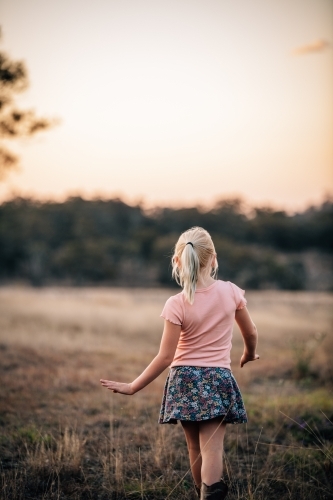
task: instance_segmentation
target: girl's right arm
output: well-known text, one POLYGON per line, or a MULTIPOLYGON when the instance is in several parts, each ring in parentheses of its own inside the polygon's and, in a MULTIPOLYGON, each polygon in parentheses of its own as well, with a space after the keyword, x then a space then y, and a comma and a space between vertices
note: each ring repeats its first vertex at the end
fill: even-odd
POLYGON ((254 324, 246 307, 236 311, 235 318, 240 330, 243 337, 244 345, 244 351, 240 361, 240 366, 243 367, 247 362, 252 361, 259 359, 259 355, 256 354, 256 350, 258 339, 258 333, 255 324, 254 324))
POLYGON ((181 331, 181 326, 174 324, 165 319, 164 324, 164 328, 161 342, 159 352, 144 371, 131 384, 102 379, 100 381, 103 386, 115 393, 120 393, 128 395, 132 395, 141 390, 154 380, 172 363, 177 346, 181 331))

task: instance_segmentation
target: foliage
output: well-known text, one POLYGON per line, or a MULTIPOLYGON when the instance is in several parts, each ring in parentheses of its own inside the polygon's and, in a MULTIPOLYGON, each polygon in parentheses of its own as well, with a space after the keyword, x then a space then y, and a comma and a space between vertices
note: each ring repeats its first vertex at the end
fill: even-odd
POLYGON ((275 212, 271 209, 254 209, 251 216, 246 215, 240 200, 221 200, 213 209, 205 211, 195 207, 178 209, 166 208, 145 212, 141 205, 131 206, 118 199, 103 200, 97 199, 88 201, 76 196, 62 203, 50 202, 43 203, 29 199, 17 198, 0 205, 0 276, 3 280, 26 279, 36 285, 63 280, 78 284, 104 282, 116 284, 135 285, 172 284, 169 263, 173 247, 181 231, 195 225, 205 227, 211 233, 216 246, 219 264, 219 275, 222 279, 235 281, 241 286, 252 288, 304 289, 307 285, 307 272, 302 257, 305 251, 315 250, 321 255, 328 254, 332 250, 333 218, 333 203, 328 200, 320 206, 292 216, 280 211, 275 212))
POLYGON ((309 338, 303 338, 291 339, 291 342, 290 342, 295 364, 293 374, 296 380, 311 381, 311 379, 318 377, 316 373, 312 368, 311 363, 314 357, 315 352, 326 337, 326 333, 321 332, 317 332, 309 338))
POLYGON ((21 137, 29 137, 37 133, 50 127, 55 122, 48 119, 37 117, 33 110, 21 110, 16 107, 14 100, 15 95, 27 89, 28 83, 27 69, 23 62, 19 61, 13 61, 5 52, 0 52, 0 137, 1 141, 0 146, 0 180, 4 177, 9 170, 17 166, 18 161, 18 157, 5 147, 4 142, 21 137))

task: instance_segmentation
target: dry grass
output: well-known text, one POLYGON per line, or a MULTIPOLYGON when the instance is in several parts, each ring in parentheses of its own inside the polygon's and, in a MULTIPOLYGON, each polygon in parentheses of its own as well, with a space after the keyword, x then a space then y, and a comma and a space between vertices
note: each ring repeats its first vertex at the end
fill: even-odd
MULTIPOLYGON (((0 288, 0 325, 1 371, 0 442, 2 489, 1 499, 12 499, 184 499, 194 498, 184 438, 180 426, 160 426, 156 423, 165 376, 161 377, 143 391, 131 398, 110 394, 99 386, 100 377, 129 380, 141 371, 158 349, 162 326, 159 314, 170 290, 83 289, 61 288, 34 289, 19 287, 0 288)), ((226 439, 225 471, 230 485, 230 499, 333 499, 333 411, 331 354, 333 346, 333 296, 322 293, 248 292, 249 309, 260 332, 260 361, 240 369, 237 364, 243 347, 240 335, 235 328, 233 352, 233 370, 242 390, 250 418, 248 426, 229 426, 226 439)))

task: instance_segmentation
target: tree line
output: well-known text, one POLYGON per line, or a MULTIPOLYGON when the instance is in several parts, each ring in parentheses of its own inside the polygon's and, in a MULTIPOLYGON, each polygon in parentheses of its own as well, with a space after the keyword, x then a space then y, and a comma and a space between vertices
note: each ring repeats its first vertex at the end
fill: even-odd
POLYGON ((3 283, 14 280, 24 280, 36 285, 63 283, 78 285, 91 284, 104 284, 128 286, 139 286, 172 285, 170 263, 173 248, 181 232, 193 226, 202 226, 210 232, 213 238, 218 256, 220 279, 233 281, 245 288, 259 289, 266 288, 290 289, 295 290, 309 288, 305 255, 311 252, 317 256, 317 260, 331 255, 333 247, 333 201, 327 200, 319 206, 309 208, 293 215, 271 208, 253 208, 249 213, 240 199, 222 199, 209 211, 199 207, 185 208, 156 208, 146 212, 140 204, 132 206, 119 199, 101 200, 86 200, 79 197, 72 197, 63 202, 43 202, 25 198, 16 198, 0 204, 0 279, 3 283))

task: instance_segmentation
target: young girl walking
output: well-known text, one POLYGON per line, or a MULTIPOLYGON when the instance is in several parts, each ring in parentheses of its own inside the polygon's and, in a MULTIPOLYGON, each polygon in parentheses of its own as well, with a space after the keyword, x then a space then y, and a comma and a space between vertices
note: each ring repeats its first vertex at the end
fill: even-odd
POLYGON ((243 291, 233 283, 215 279, 218 265, 214 244, 208 232, 200 227, 195 227, 183 233, 176 244, 172 261, 172 275, 184 291, 168 298, 161 315, 164 319, 164 329, 158 354, 140 376, 130 383, 125 383, 101 379, 101 385, 116 393, 132 395, 141 390, 155 379, 170 365, 170 370, 165 386, 160 413, 159 423, 175 424, 179 420, 184 430, 188 449, 191 468, 198 496, 202 500, 220 500, 226 498, 228 487, 222 478, 223 466, 223 442, 227 424, 247 423, 247 417, 241 394, 230 368, 230 356, 233 325, 235 319, 244 339, 244 350, 239 364, 242 368, 247 362, 259 359, 256 349, 258 336, 256 328, 247 309, 243 291))

